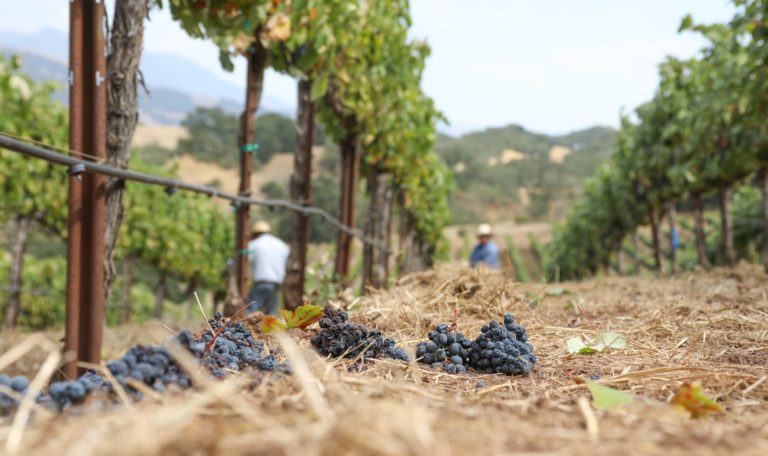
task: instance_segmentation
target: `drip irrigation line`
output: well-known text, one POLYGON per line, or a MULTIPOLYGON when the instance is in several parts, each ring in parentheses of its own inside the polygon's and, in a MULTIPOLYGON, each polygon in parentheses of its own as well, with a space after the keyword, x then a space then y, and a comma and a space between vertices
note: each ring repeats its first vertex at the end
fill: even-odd
POLYGON ((82 172, 88 172, 105 175, 121 179, 203 194, 212 197, 230 201, 233 205, 244 204, 262 206, 272 208, 282 208, 308 215, 316 215, 335 227, 335 228, 359 239, 366 244, 370 245, 388 254, 393 252, 384 244, 366 236, 358 230, 343 224, 324 210, 313 206, 305 206, 295 202, 279 199, 260 199, 223 192, 213 187, 205 186, 114 167, 106 164, 84 160, 69 156, 41 147, 24 142, 4 134, 0 132, 0 147, 11 151, 59 165, 68 166, 70 170, 70 175, 76 175, 82 172))

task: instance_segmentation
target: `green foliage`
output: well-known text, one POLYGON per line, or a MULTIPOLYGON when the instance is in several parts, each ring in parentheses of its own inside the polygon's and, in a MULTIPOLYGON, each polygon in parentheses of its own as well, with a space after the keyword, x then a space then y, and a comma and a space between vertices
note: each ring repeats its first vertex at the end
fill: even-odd
POLYGON ((554 217, 579 195, 585 178, 593 174, 599 165, 608 161, 616 138, 615 130, 609 128, 597 127, 561 136, 548 136, 527 131, 519 126, 512 125, 506 127, 489 129, 455 138, 441 136, 436 143, 436 151, 455 172, 457 191, 450 201, 455 223, 476 223, 482 221, 482 209, 490 205, 503 205, 516 202, 516 215, 528 220, 554 217), (572 152, 566 156, 563 163, 550 161, 549 153, 554 146, 568 147, 572 152), (523 188, 530 197, 530 205, 525 205, 518 199, 523 188), (504 158, 504 150, 522 153, 521 159, 504 158))
POLYGON ((525 283, 529 283, 532 281, 521 255, 514 242, 512 236, 507 236, 508 253, 518 281, 525 283))
MULTIPOLYGON (((161 187, 128 182, 125 198, 126 212, 118 244, 120 255, 138 259, 154 266, 157 270, 188 282, 195 281, 210 289, 219 289, 225 287, 225 269, 233 240, 233 218, 223 214, 221 208, 213 201, 202 195, 185 192, 177 192, 170 195, 161 187)), ((159 171, 135 160, 130 164, 133 169, 159 175, 159 171)), ((174 174, 166 172, 170 177, 174 174)))
MULTIPOLYGON (((325 210, 334 217, 338 217, 339 208, 338 203, 340 197, 338 181, 329 175, 322 174, 313 181, 313 205, 325 210)), ((289 239, 294 221, 295 212, 277 208, 271 211, 267 209, 259 209, 258 216, 268 221, 279 238, 283 239, 289 239)), ((336 241, 337 229, 323 220, 313 216, 309 226, 309 240, 313 243, 328 243, 336 241)), ((275 182, 269 182, 260 189, 268 199, 286 199, 289 194, 286 187, 275 182)))
MULTIPOLYGON (((239 127, 239 120, 237 116, 227 113, 219 108, 210 108, 198 107, 183 120, 182 124, 190 135, 180 140, 175 154, 188 154, 199 160, 216 163, 227 168, 239 167, 239 156, 237 142, 239 127)), ((254 134, 260 148, 254 155, 254 168, 257 168, 271 159, 274 154, 281 152, 295 152, 295 121, 278 113, 267 113, 256 117, 254 124, 254 134)), ((322 133, 315 138, 315 144, 323 144, 322 128, 318 130, 322 133)), ((142 151, 141 156, 145 159, 149 154, 142 151)), ((153 164, 158 162, 153 159, 153 164)))
POLYGON ((546 247, 544 245, 534 233, 529 233, 528 237, 531 245, 531 248, 543 271, 549 271, 549 259, 547 255, 546 247))
MULTIPOLYGON (((168 149, 157 144, 151 144, 143 146, 134 147, 132 151, 132 157, 142 162, 152 166, 161 167, 173 159, 177 151, 168 149)), ((196 155, 196 158, 201 159, 201 155, 196 155)))
MULTIPOLYGON (((554 267, 559 266, 562 278, 577 278, 596 273, 600 266, 608 263, 626 235, 648 221, 650 216, 658 216, 666 205, 687 199, 691 195, 738 184, 746 179, 756 170, 768 166, 765 117, 768 106, 765 102, 768 51, 764 45, 766 25, 762 19, 768 11, 768 3, 758 0, 738 0, 736 17, 729 24, 695 25, 690 17, 684 20, 681 29, 701 32, 709 42, 699 58, 683 61, 669 58, 660 68, 660 85, 653 100, 636 109, 636 122, 623 118, 618 143, 610 164, 600 170, 587 186, 584 199, 575 206, 565 225, 557 230, 550 251, 554 267)), ((748 254, 749 247, 741 240, 741 254, 748 254)))
MULTIPOLYGON (((0 222, 5 222, 10 217, 25 215, 33 216, 53 231, 63 236, 66 230, 66 196, 67 180, 65 168, 0 149, 0 222)), ((55 147, 66 147, 68 143, 68 133, 67 110, 62 106, 52 101, 51 96, 56 87, 52 84, 38 85, 19 71, 20 60, 17 56, 8 60, 0 53, 0 105, 2 109, 0 116, 0 132, 36 141, 55 147)))
POLYGON ((270 65, 278 71, 312 82, 311 98, 318 103, 318 118, 336 144, 349 136, 359 140, 364 151, 363 167, 392 174, 395 186, 402 192, 405 209, 413 216, 415 230, 435 251, 442 238, 442 229, 450 220, 448 197, 452 188, 451 172, 433 151, 437 121, 443 118, 420 88, 421 77, 429 48, 425 43, 408 38, 410 23, 409 6, 407 0, 386 0, 362 3, 355 0, 231 1, 224 4, 215 0, 175 0, 170 3, 172 15, 191 36, 210 39, 220 48, 222 66, 232 69, 231 56, 238 54, 245 55, 257 44, 267 49, 270 55, 270 65))
POLYGON ((734 192, 733 203, 733 212, 734 228, 733 235, 735 248, 739 257, 754 261, 759 261, 765 241, 765 234, 762 207, 763 196, 759 189, 750 185, 744 185, 734 192))
POLYGON ((635 397, 628 393, 605 386, 594 382, 588 381, 586 384, 593 398, 593 406, 598 410, 610 410, 618 408, 625 405, 631 404, 635 401, 635 397))

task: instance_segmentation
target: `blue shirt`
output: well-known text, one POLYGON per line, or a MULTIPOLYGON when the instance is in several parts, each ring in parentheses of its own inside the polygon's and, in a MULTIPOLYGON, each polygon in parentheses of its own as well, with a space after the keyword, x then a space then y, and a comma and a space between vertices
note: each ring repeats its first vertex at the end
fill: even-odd
POLYGON ((671 245, 673 250, 677 250, 679 248, 680 244, 679 234, 675 228, 672 228, 671 235, 671 245))
POLYGON ((499 253, 497 246, 493 241, 489 241, 484 244, 478 244, 473 250, 470 257, 470 264, 473 268, 476 267, 478 263, 483 263, 493 269, 498 269, 499 253))

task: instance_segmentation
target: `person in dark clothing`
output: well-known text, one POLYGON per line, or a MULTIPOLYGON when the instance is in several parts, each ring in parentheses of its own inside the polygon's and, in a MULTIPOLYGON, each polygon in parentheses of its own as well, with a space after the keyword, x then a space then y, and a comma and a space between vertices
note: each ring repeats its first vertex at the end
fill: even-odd
POLYGON ((481 263, 494 270, 498 270, 499 266, 499 251, 497 246, 491 239, 493 232, 491 226, 487 224, 480 224, 477 230, 478 243, 474 248, 470 257, 470 263, 471 267, 475 268, 481 263))

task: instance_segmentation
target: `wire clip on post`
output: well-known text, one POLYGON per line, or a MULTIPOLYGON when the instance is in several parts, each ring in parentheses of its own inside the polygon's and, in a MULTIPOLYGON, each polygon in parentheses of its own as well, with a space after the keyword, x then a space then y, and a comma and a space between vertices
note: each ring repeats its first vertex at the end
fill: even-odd
POLYGON ((234 201, 233 200, 231 204, 233 212, 237 212, 238 210, 241 206, 241 202, 237 200, 234 201))
POLYGON ((239 251, 240 255, 244 256, 248 256, 250 253, 249 249, 242 249, 239 251))
POLYGON ((240 150, 244 153, 254 153, 258 152, 259 148, 259 143, 253 143, 249 144, 244 144, 240 150))
POLYGON ((74 164, 68 168, 68 175, 71 176, 76 177, 79 181, 81 178, 81 174, 86 171, 86 166, 83 164, 74 164))

